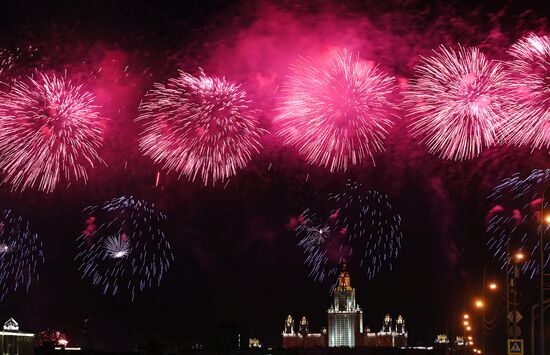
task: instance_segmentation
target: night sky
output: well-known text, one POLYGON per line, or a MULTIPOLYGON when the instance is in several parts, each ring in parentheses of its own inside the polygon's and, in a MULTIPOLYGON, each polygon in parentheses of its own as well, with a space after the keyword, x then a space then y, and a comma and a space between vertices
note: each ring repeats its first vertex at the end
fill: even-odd
MULTIPOLYGON (((154 186, 159 167, 138 151, 139 123, 134 122, 141 99, 153 84, 176 76, 178 68, 196 74, 201 67, 208 75, 219 76, 242 85, 260 113, 261 126, 269 131, 278 92, 292 61, 330 47, 343 47, 356 51, 402 81, 410 78, 419 59, 441 44, 476 46, 494 59, 504 59, 507 47, 527 32, 545 33, 548 29, 548 14, 543 5, 521 1, 461 2, 442 5, 436 1, 353 1, 345 5, 327 1, 254 1, 117 2, 99 1, 58 1, 48 5, 26 1, 3 6, 0 15, 0 47, 20 53, 10 76, 22 77, 40 69, 63 74, 96 95, 101 114, 108 119, 104 144, 99 153, 106 163, 92 170, 87 184, 76 182, 59 187, 52 193, 36 191, 12 192, 9 185, 0 185, 0 208, 10 208, 28 220, 45 244, 46 264, 39 268, 40 279, 29 291, 10 294, 0 305, 0 319, 16 318, 22 327, 37 331, 49 328, 67 333, 71 345, 79 345, 83 315, 91 314, 94 345, 101 349, 130 349, 154 338, 169 344, 187 345, 202 340, 210 328, 223 323, 243 325, 266 345, 279 346, 285 316, 308 316, 312 332, 326 325, 326 311, 330 304, 329 283, 316 283, 310 278, 290 222, 306 208, 319 206, 330 192, 341 192, 349 178, 387 194, 402 218, 403 245, 392 271, 385 269, 371 281, 357 269, 350 272, 367 325, 378 332, 385 314, 404 315, 411 344, 431 342, 436 334, 453 331, 453 318, 480 290, 482 269, 490 257, 486 245, 485 218, 492 204, 486 199, 494 185, 514 173, 528 174, 532 169, 550 168, 549 152, 502 146, 487 149, 476 159, 456 163, 433 156, 408 133, 409 119, 401 112, 385 143, 385 152, 375 154, 375 165, 368 159, 344 173, 330 173, 327 169, 309 164, 291 148, 283 147, 273 133, 262 137, 263 150, 244 168, 226 182, 211 187, 160 171, 160 186, 154 186), (75 261, 76 239, 85 227, 84 207, 125 195, 144 199, 168 216, 165 230, 176 260, 159 287, 147 288, 131 302, 129 295, 105 296, 86 279, 82 280, 75 261)), ((490 273, 498 276, 496 263, 491 264, 490 273)))

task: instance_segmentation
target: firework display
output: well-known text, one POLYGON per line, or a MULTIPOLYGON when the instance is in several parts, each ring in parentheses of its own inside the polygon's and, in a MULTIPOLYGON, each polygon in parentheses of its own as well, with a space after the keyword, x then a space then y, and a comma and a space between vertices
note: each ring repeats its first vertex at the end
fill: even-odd
MULTIPOLYGON (((257 280, 259 274, 242 268, 260 260, 259 268, 269 269, 275 262, 262 259, 268 248, 278 260, 284 244, 276 244, 286 209, 296 212, 287 227, 302 268, 312 283, 333 284, 345 263, 354 276, 369 280, 393 269, 406 241, 398 207, 421 220, 406 226, 409 235, 426 233, 424 240, 406 245, 408 260, 400 260, 397 285, 408 275, 402 264, 411 261, 426 244, 437 247, 441 276, 454 272, 459 264, 473 273, 479 260, 463 265, 474 227, 459 224, 465 215, 474 223, 486 214, 478 193, 493 188, 495 176, 547 166, 550 147, 550 36, 540 23, 530 23, 531 13, 516 24, 502 23, 511 17, 492 13, 482 18, 460 7, 445 15, 446 7, 412 4, 378 15, 384 6, 327 4, 318 9, 287 4, 280 6, 263 2, 258 6, 229 6, 226 17, 200 7, 181 12, 190 17, 127 21, 131 12, 148 13, 155 5, 117 7, 101 6, 97 15, 117 10, 97 32, 88 11, 60 7, 34 24, 30 13, 8 21, 0 46, 0 200, 13 208, 28 211, 43 229, 39 234, 47 244, 50 264, 45 274, 41 268, 45 261, 43 244, 26 221, 9 210, 0 210, 0 302, 28 291, 41 278, 40 289, 57 293, 57 285, 65 282, 69 291, 62 296, 76 298, 66 309, 104 297, 132 301, 160 287, 173 287, 168 272, 175 273, 173 247, 187 257, 179 268, 196 267, 199 273, 188 279, 202 286, 212 280, 225 289, 235 275, 257 280), (162 209, 132 195, 148 196, 180 220, 168 224, 162 209), (167 227, 185 236, 175 245, 167 227), (347 177, 373 182, 371 190, 347 177), (78 280, 62 266, 72 264, 78 280), (313 196, 315 200, 296 208, 297 203, 313 196), (85 228, 71 228, 83 218, 85 228), (67 239, 75 249, 67 253, 67 239), (156 44, 159 32, 167 37, 156 44), (537 34, 523 32, 528 28, 536 29, 537 34), (259 252, 248 260, 254 247, 259 252)), ((550 170, 535 170, 527 177, 517 174, 496 185, 489 198, 491 204, 482 239, 500 267, 506 268, 510 254, 521 250, 527 256, 520 266, 526 278, 538 275, 538 253, 543 250, 550 268, 550 241, 539 246, 537 235, 550 232, 541 221, 541 209, 550 209, 550 202, 541 203, 541 186, 550 183, 550 170)), ((120 302, 99 301, 109 313, 120 302)), ((40 335, 44 338, 67 338, 57 331, 40 335)), ((420 272, 430 263, 416 263, 420 272)), ((414 284, 428 285, 429 277, 414 284)))
POLYGON ((167 84, 155 84, 154 89, 149 92, 140 106, 140 114, 136 121, 143 121, 145 128, 140 140, 140 147, 143 153, 150 157, 168 171, 174 171, 194 181, 198 176, 205 185, 213 184, 236 174, 237 170, 246 167, 253 154, 258 153, 261 147, 260 138, 263 131, 259 126, 256 111, 251 109, 245 92, 237 85, 230 83, 224 78, 214 78, 206 76, 202 71, 197 77, 181 71, 179 77, 170 79, 167 84))
POLYGON ((506 141, 514 145, 530 147, 534 149, 550 149, 550 43, 550 37, 531 34, 520 40, 512 46, 509 52, 513 59, 508 64, 508 70, 513 96, 516 101, 514 105, 510 105, 509 114, 510 119, 505 126, 506 141))
POLYGON ((0 91, 5 91, 15 79, 25 77, 26 75, 28 65, 39 65, 40 58, 38 48, 28 43, 27 44, 16 46, 9 49, 4 48, 0 48, 0 91))
POLYGON ((0 301, 4 300, 7 294, 11 292, 15 292, 21 289, 27 293, 32 283, 39 281, 38 267, 45 263, 43 246, 37 235, 30 230, 29 223, 13 213, 11 210, 2 210, 0 217, 0 301))
POLYGON ((120 197, 107 202, 101 206, 91 206, 85 209, 87 227, 77 239, 78 245, 78 253, 75 259, 79 264, 79 269, 82 273, 83 277, 91 280, 93 284, 99 286, 104 294, 114 295, 127 290, 133 300, 136 294, 153 285, 159 285, 174 259, 169 244, 162 228, 166 217, 161 213, 156 211, 153 206, 132 197, 120 197))
POLYGON ((305 257, 305 264, 309 268, 311 277, 316 281, 323 282, 327 279, 332 281, 338 273, 338 265, 343 258, 349 255, 340 255, 341 250, 340 246, 346 242, 344 233, 335 225, 333 220, 329 218, 320 218, 311 209, 306 209, 301 216, 301 221, 295 230, 299 238, 298 245, 303 249, 305 257))
POLYGON ((426 145, 431 153, 447 159, 458 160, 470 159, 478 156, 483 149, 499 143, 500 137, 499 129, 507 119, 505 108, 508 103, 509 90, 502 64, 488 59, 476 48, 460 48, 456 51, 442 46, 431 56, 424 58, 415 69, 416 75, 406 95, 405 103, 412 110, 409 114, 413 120, 411 130, 413 136, 420 138, 422 143, 426 145))
POLYGON ((5 49, 0 48, 0 78, 2 78, 3 71, 7 71, 11 69, 13 65, 15 58, 13 54, 7 50, 5 49))
MULTIPOLYGON (((494 188, 489 198, 493 205, 488 217, 487 231, 489 236, 487 243, 490 251, 496 259, 500 261, 504 270, 506 266, 508 257, 519 251, 533 256, 525 261, 522 265, 522 272, 532 278, 536 276, 538 271, 538 258, 540 247, 539 236, 544 224, 545 234, 549 231, 550 225, 541 223, 541 195, 543 187, 550 183, 550 170, 535 170, 524 179, 518 173, 504 180, 494 188)), ((545 266, 550 262, 550 242, 546 241, 544 247, 546 257, 545 266)), ((544 209, 550 208, 550 200, 544 200, 544 209)))
POLYGON ((376 66, 368 63, 344 49, 338 49, 322 60, 304 58, 298 61, 291 67, 292 73, 281 89, 280 107, 274 121, 278 134, 285 144, 296 147, 309 163, 327 167, 331 172, 344 171, 351 165, 359 164, 366 158, 373 158, 373 153, 383 151, 383 143, 388 134, 388 130, 392 125, 391 114, 395 107, 391 99, 391 94, 395 89, 396 81, 376 66))
POLYGON ((48 192, 52 192, 61 181, 69 183, 73 180, 87 181, 88 172, 97 162, 102 162, 97 151, 102 144, 103 128, 97 108, 93 103, 95 96, 61 77, 54 75, 37 74, 37 78, 30 78, 26 81, 16 81, 8 92, 0 93, 0 170, 3 175, 3 182, 10 184, 14 190, 20 191, 32 187, 48 192))
POLYGON ((52 345, 56 347, 63 347, 63 348, 67 346, 69 342, 67 336, 63 333, 59 331, 49 330, 50 329, 39 332, 37 335, 38 345, 43 346, 52 345))
POLYGON ((341 262, 345 261, 352 267, 363 270, 368 278, 372 279, 381 269, 387 266, 391 269, 391 263, 398 255, 403 237, 400 230, 401 218, 394 210, 385 194, 373 190, 363 193, 361 184, 351 181, 347 181, 345 192, 329 194, 330 212, 325 216, 308 209, 303 212, 301 221, 295 229, 299 238, 298 244, 303 250, 306 258, 305 263, 310 271, 310 276, 316 281, 322 282, 326 280, 334 281, 338 273, 341 262))

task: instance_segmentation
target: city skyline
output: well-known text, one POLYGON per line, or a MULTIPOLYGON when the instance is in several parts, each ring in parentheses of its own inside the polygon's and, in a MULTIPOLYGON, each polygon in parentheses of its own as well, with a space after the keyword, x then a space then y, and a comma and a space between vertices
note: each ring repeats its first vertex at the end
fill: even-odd
POLYGON ((538 302, 539 265, 538 238, 550 234, 543 218, 550 192, 542 199, 543 190, 550 182, 547 82, 550 39, 546 4, 495 1, 427 2, 412 0, 373 1, 204 1, 172 2, 88 0, 47 3, 33 1, 3 5, 0 20, 0 276, 0 322, 12 318, 33 332, 60 331, 76 346, 92 335, 95 349, 130 350, 154 339, 182 348, 206 341, 208 331, 223 324, 243 327, 265 347, 281 347, 281 325, 290 313, 298 323, 304 315, 315 333, 328 324, 326 310, 333 298, 342 260, 346 260, 357 295, 374 333, 387 314, 405 319, 409 346, 431 345, 440 333, 453 337, 464 333, 463 313, 471 315, 476 342, 482 342, 481 324, 496 327, 485 338, 488 349, 501 349, 505 339, 506 266, 519 252, 517 300, 523 339, 529 339, 531 307, 538 302), (81 335, 85 318, 89 333, 81 335), (529 67, 540 59, 540 70, 529 67))
POLYGON ((347 347, 351 348, 362 347, 372 348, 383 347, 406 348, 408 333, 405 326, 405 320, 400 314, 394 323, 389 313, 385 315, 381 329, 377 332, 373 326, 372 330, 364 321, 367 312, 357 304, 355 288, 351 287, 351 276, 347 269, 346 260, 341 260, 337 284, 333 291, 333 301, 327 311, 327 322, 318 333, 310 331, 309 322, 304 314, 296 326, 291 314, 287 316, 282 334, 282 344, 285 349, 299 348, 334 347, 347 347))

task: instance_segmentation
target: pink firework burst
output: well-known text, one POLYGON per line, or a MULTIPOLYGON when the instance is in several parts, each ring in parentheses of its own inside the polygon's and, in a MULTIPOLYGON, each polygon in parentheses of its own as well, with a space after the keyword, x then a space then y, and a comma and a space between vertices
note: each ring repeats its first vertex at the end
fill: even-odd
POLYGON ((388 134, 388 130, 393 124, 391 117, 395 106, 390 99, 396 87, 396 79, 387 75, 376 66, 368 63, 344 49, 337 49, 321 60, 302 58, 291 67, 292 74, 283 86, 278 113, 274 120, 279 136, 283 139, 285 144, 296 147, 306 158, 308 162, 329 168, 331 172, 346 170, 350 164, 357 165, 366 157, 373 159, 373 152, 383 151, 383 142, 388 134))
POLYGON ((6 70, 10 69, 13 64, 14 60, 14 56, 8 51, 4 49, 0 48, 0 75, 6 70))
POLYGON ((230 83, 224 79, 208 77, 201 71, 198 77, 181 71, 179 77, 170 79, 167 84, 155 84, 154 89, 149 92, 140 106, 140 114, 136 121, 144 121, 145 128, 140 140, 140 147, 143 153, 150 157, 168 171, 175 171, 193 181, 199 176, 205 185, 213 184, 236 174, 237 170, 246 167, 253 154, 258 153, 261 147, 260 137, 263 132, 256 117, 257 112, 249 108, 250 103, 244 91, 237 85, 230 83))
POLYGON ((520 40, 511 47, 509 53, 513 58, 508 65, 510 83, 515 101, 510 107, 509 113, 510 119, 505 126, 506 141, 512 144, 520 146, 529 146, 535 149, 550 149, 550 37, 531 34, 520 40))
POLYGON ((432 56, 423 59, 415 69, 417 75, 410 85, 405 101, 412 111, 408 114, 412 117, 411 130, 413 136, 420 137, 431 153, 447 159, 458 160, 470 159, 478 156, 482 150, 499 142, 498 129, 506 119, 505 110, 507 95, 506 75, 501 64, 488 59, 476 48, 460 48, 456 51, 441 46, 432 56))
POLYGON ((50 193, 62 181, 80 180, 87 181, 87 169, 93 168, 96 162, 102 162, 97 151, 102 144, 103 134, 103 124, 94 102, 94 96, 60 76, 40 74, 35 78, 15 82, 8 92, 0 94, 0 169, 4 175, 3 182, 11 184, 13 189, 21 191, 32 186, 50 193))

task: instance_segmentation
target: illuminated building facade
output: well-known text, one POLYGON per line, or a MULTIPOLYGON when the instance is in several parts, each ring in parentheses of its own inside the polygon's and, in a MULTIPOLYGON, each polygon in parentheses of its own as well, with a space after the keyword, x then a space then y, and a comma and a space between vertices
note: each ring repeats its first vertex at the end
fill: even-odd
POLYGON ((249 341, 249 348, 262 348, 262 345, 259 339, 257 338, 250 338, 249 341))
POLYGON ((380 333, 371 332, 369 328, 363 329, 363 311, 356 302, 355 289, 351 287, 351 279, 344 263, 338 279, 338 284, 335 289, 333 302, 327 312, 328 331, 324 327, 320 333, 309 333, 309 327, 306 317, 302 318, 298 326, 298 332, 295 332, 294 319, 289 315, 285 322, 283 333, 283 348, 308 347, 407 347, 408 334, 405 328, 405 320, 400 314, 394 324, 389 314, 384 319, 380 333))
POLYGON ((401 314, 397 319, 395 323, 395 327, 393 327, 392 319, 388 313, 384 319, 383 323, 382 330, 374 335, 376 339, 376 346, 381 347, 406 347, 408 335, 405 329, 405 322, 401 314))
POLYGON ((447 335, 445 334, 438 334, 434 342, 433 348, 438 351, 442 354, 449 354, 450 350, 450 340, 449 340, 447 335))
POLYGON ((354 347, 362 343, 360 338, 363 333, 362 311, 356 303, 355 296, 355 289, 351 287, 351 281, 350 276, 346 269, 344 264, 343 268, 339 276, 338 285, 335 289, 333 303, 328 311, 328 325, 329 347, 354 347))
POLYGON ((321 329, 321 333, 310 333, 308 322, 305 316, 301 319, 297 333, 295 330, 295 326, 294 321, 291 315, 288 316, 285 322, 283 333, 283 348, 296 348, 300 347, 304 348, 319 347, 327 347, 327 332, 325 328, 321 329))
POLYGON ((20 332, 18 323, 12 318, 4 323, 3 329, 0 333, 0 345, 3 355, 34 355, 35 345, 35 335, 32 333, 20 332))

